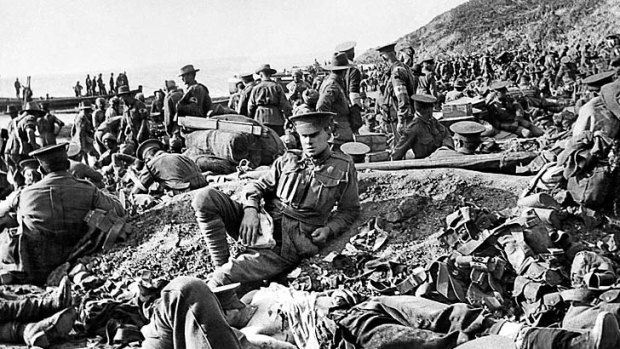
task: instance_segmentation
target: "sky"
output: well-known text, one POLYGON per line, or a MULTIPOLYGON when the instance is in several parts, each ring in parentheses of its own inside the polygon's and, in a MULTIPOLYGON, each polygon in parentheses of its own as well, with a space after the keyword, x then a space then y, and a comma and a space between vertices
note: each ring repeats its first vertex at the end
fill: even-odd
POLYGON ((102 69, 130 69, 176 62, 234 57, 261 57, 313 55, 329 55, 336 45, 345 41, 357 41, 357 53, 393 41, 427 23, 436 16, 466 1, 464 0, 195 0, 4 0, 0 0, 0 76, 78 72, 102 69))

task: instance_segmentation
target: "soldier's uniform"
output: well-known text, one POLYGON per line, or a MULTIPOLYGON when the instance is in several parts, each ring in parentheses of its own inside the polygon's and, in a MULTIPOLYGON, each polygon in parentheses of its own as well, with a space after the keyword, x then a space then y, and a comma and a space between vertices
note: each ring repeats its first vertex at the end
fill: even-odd
MULTIPOLYGON (((334 153, 327 149, 316 158, 310 158, 298 151, 291 150, 275 161, 269 172, 258 180, 248 184, 242 192, 242 202, 233 201, 230 197, 215 189, 206 188, 198 192, 192 203, 195 210, 199 227, 206 238, 211 257, 217 267, 210 281, 212 287, 238 282, 248 282, 269 279, 294 267, 302 258, 315 255, 320 249, 313 241, 311 235, 317 228, 328 227, 331 235, 341 233, 350 227, 359 215, 360 209, 356 171, 351 158, 341 153, 334 153), (249 249, 238 257, 229 260, 229 251, 226 238, 227 234, 236 239, 244 213, 244 209, 250 207, 259 210, 261 199, 265 199, 265 209, 273 219, 275 248, 249 249), (335 206, 335 211, 330 215, 335 206)), ((313 134, 328 126, 331 113, 312 113, 291 117, 299 134, 313 134), (304 122, 313 126, 302 131, 299 125, 304 122)), ((224 309, 234 306, 234 295, 230 294, 226 299, 222 299, 224 309)))
POLYGON ((246 116, 249 116, 248 105, 251 93, 256 84, 255 80, 247 83, 242 91, 241 91, 238 104, 237 106, 237 110, 236 110, 238 114, 246 116))
POLYGON ((302 93, 306 90, 311 88, 310 84, 309 84, 303 80, 298 81, 292 81, 286 86, 288 91, 289 100, 292 105, 299 101, 302 101, 302 93))
POLYGON ((178 116, 191 116, 206 117, 208 112, 212 109, 212 101, 210 97, 208 88, 204 85, 196 82, 194 84, 190 85, 185 93, 178 102, 176 108, 178 116))
POLYGON ((129 107, 124 114, 120 124, 120 132, 118 136, 119 143, 123 143, 130 131, 132 137, 131 141, 138 142, 143 142, 149 138, 148 116, 148 111, 144 103, 134 98, 134 104, 127 107, 129 107))
MULTIPOLYGON (((404 133, 395 145, 392 155, 392 160, 400 160, 404 158, 409 148, 414 152, 415 158, 423 158, 428 156, 444 144, 451 146, 448 130, 431 115, 422 115, 416 111, 415 117, 406 126, 404 133)), ((432 104, 436 102, 436 98, 428 95, 415 95, 411 98, 421 103, 432 104)))
POLYGON ((502 98, 500 95, 501 91, 505 91, 510 83, 508 82, 498 81, 489 87, 497 91, 488 95, 486 101, 487 108, 489 112, 489 122, 494 128, 516 134, 523 137, 537 137, 545 133, 540 129, 530 122, 524 119, 524 111, 522 106, 514 99, 510 96, 506 95, 502 98))
POLYGON ((333 73, 332 73, 323 82, 319 91, 319 99, 316 106, 316 111, 327 112, 331 112, 336 114, 333 121, 333 143, 338 146, 347 142, 353 141, 353 131, 350 124, 350 119, 349 100, 344 89, 344 79, 333 73))
MULTIPOLYGON (((51 171, 40 181, 23 189, 5 209, 0 216, 4 216, 10 211, 16 211, 19 225, 19 250, 2 257, 2 269, 10 271, 14 277, 21 281, 41 284, 45 282, 50 272, 66 261, 76 244, 86 232, 87 228, 84 218, 89 211, 94 209, 113 210, 121 217, 126 213, 118 200, 101 192, 88 181, 76 179, 67 170, 51 171)), ((31 153, 44 167, 46 163, 67 162, 66 143, 43 148, 31 153)))
POLYGON ((168 153, 161 151, 163 144, 157 140, 152 139, 140 144, 137 151, 138 157, 142 160, 145 152, 153 147, 157 147, 159 150, 154 156, 146 161, 145 166, 138 176, 145 189, 155 182, 162 185, 163 189, 175 192, 204 187, 207 183, 197 164, 185 155, 168 153))
POLYGON ((177 113, 176 108, 177 102, 181 99, 183 95, 182 91, 181 91, 174 86, 169 89, 164 97, 163 106, 164 125, 167 135, 171 137, 176 130, 177 123, 176 114, 177 113))
POLYGON ((258 121, 271 128, 280 136, 284 134, 284 129, 285 117, 292 115, 292 110, 282 86, 276 82, 271 80, 259 82, 252 90, 248 104, 249 117, 253 118, 258 121))

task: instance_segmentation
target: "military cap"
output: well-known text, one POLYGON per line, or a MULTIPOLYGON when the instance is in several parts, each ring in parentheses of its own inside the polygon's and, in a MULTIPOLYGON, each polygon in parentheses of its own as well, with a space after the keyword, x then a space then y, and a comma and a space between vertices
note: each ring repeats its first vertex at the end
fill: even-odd
POLYGON ((356 42, 354 41, 347 41, 336 46, 335 48, 335 52, 347 52, 354 49, 356 45, 356 42))
POLYGON ((179 77, 183 77, 182 76, 190 73, 194 73, 200 71, 200 69, 195 69, 193 65, 191 64, 184 66, 180 69, 180 72, 179 77))
POLYGON ((359 142, 348 142, 340 145, 340 150, 344 153, 349 155, 353 158, 354 162, 363 162, 366 154, 370 152, 371 148, 367 145, 363 143, 359 142))
POLYGON ((303 73, 301 69, 295 69, 294 71, 293 69, 292 75, 295 76, 303 76, 303 73))
POLYGON ((336 70, 340 70, 347 69, 353 66, 348 60, 347 55, 343 52, 338 52, 340 53, 335 53, 332 57, 331 63, 328 65, 324 67, 324 69, 333 71, 336 70))
POLYGON ((614 80, 613 78, 617 72, 614 70, 601 73, 600 73, 589 76, 582 80, 582 83, 587 85, 591 87, 599 88, 604 85, 608 83, 610 83, 614 80))
POLYGON ((455 133, 465 137, 480 136, 481 133, 485 131, 485 127, 479 123, 472 121, 462 121, 455 123, 450 126, 450 130, 455 133))
POLYGON ((38 160, 41 165, 45 165, 62 161, 67 161, 68 157, 67 152, 68 141, 63 143, 54 145, 50 145, 33 151, 28 154, 38 160))
POLYGON ((256 69, 255 73, 258 74, 261 72, 265 72, 265 73, 273 75, 273 74, 277 73, 277 70, 271 68, 270 65, 271 64, 264 64, 262 65, 256 69))
POLYGON ((91 109, 91 110, 93 109, 91 103, 84 101, 83 101, 79 103, 78 109, 80 110, 91 109))
POLYGON ((136 153, 138 157, 140 160, 144 160, 144 155, 147 151, 151 149, 156 148, 159 150, 164 148, 164 144, 160 141, 157 139, 148 139, 140 144, 137 149, 136 153))
POLYGON ((71 158, 79 154, 81 149, 80 145, 78 143, 72 142, 70 142, 68 147, 67 150, 67 155, 70 159, 71 158))
POLYGON ((19 162, 19 166, 22 171, 26 170, 27 169, 38 169, 39 165, 39 162, 35 159, 27 159, 19 162))
POLYGON ((507 87, 512 83, 509 81, 505 81, 499 80, 501 81, 496 81, 492 83, 491 84, 489 87, 490 89, 498 91, 503 89, 507 89, 507 87))
POLYGON ((136 91, 134 91, 130 90, 129 86, 123 85, 121 86, 119 86, 117 90, 117 96, 121 96, 131 94, 135 94, 136 91))
POLYGON ((381 53, 394 52, 395 50, 396 43, 391 43, 386 45, 378 47, 376 50, 381 53))
POLYGON ((333 118, 337 114, 329 112, 310 112, 312 113, 300 114, 289 117, 289 119, 293 124, 297 132, 301 135, 310 135, 318 132, 323 129, 327 127, 331 124, 333 118))
POLYGON ((46 114, 45 113, 41 108, 39 104, 35 102, 26 102, 22 110, 28 113, 29 114, 41 116, 46 114))
POLYGON ((426 104, 433 104, 437 102, 437 98, 431 95, 425 94, 415 94, 411 96, 412 97, 410 98, 416 102, 426 104))
POLYGON ((563 56, 560 61, 562 64, 566 64, 570 62, 572 60, 567 56, 563 56))

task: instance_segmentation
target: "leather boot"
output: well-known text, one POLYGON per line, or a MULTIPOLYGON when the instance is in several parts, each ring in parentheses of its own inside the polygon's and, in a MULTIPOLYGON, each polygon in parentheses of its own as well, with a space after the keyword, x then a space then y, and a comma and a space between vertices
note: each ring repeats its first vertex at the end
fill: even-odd
POLYGON ((70 307, 57 313, 52 316, 35 323, 29 323, 24 326, 22 336, 24 341, 27 345, 45 348, 49 347, 53 342, 67 337, 73 326, 77 316, 76 308, 70 307))
POLYGON ((230 255, 227 239, 227 232, 224 224, 221 219, 213 219, 213 217, 204 217, 200 212, 196 212, 197 223, 201 232, 205 237, 207 246, 212 260, 215 266, 219 267, 227 263, 230 255))
POLYGON ((601 312, 597 317, 593 328, 589 331, 571 339, 567 348, 570 349, 614 349, 620 347, 620 332, 619 325, 615 316, 608 312, 601 312))
POLYGON ((68 277, 64 277, 59 286, 53 293, 37 298, 25 298, 13 301, 0 300, 0 322, 16 320, 22 322, 36 321, 44 317, 50 316, 59 311, 71 305, 72 301, 70 283, 68 277))

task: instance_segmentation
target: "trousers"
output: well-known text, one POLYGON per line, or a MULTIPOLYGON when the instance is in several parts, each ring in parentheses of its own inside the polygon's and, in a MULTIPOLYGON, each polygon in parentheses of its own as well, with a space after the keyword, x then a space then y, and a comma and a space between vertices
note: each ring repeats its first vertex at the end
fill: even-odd
MULTIPOLYGON (((242 204, 233 200, 227 195, 217 190, 210 188, 204 188, 197 193, 192 203, 201 232, 205 235, 206 242, 212 259, 216 267, 209 281, 209 286, 215 287, 238 282, 245 283, 270 279, 287 271, 296 265, 298 261, 290 258, 282 258, 281 253, 281 247, 277 245, 271 249, 249 249, 235 258, 229 258, 229 248, 227 240, 227 235, 237 240, 239 236, 239 228, 244 214, 242 204)), ((220 294, 219 298, 224 309, 229 309, 234 300, 229 292, 226 296, 220 294)), ((277 230, 279 224, 274 222, 277 230)))
POLYGON ((227 348, 234 349, 241 348, 237 333, 227 323, 220 305, 217 299, 205 282, 196 278, 188 277, 177 277, 164 288, 148 324, 141 329, 146 340, 141 344, 143 349, 191 349, 195 348, 210 349, 227 348))

